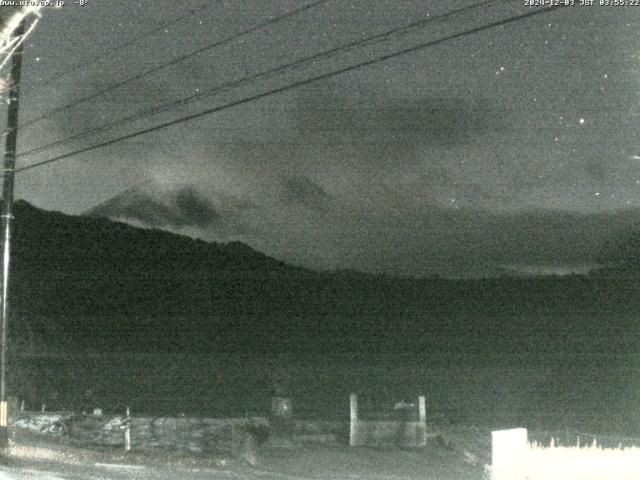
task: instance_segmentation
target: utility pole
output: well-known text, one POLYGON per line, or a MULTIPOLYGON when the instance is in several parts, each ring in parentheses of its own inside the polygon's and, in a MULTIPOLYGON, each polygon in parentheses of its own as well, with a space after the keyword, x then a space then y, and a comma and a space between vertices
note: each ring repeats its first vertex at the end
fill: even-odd
MULTIPOLYGON (((14 184, 17 138, 20 80, 23 49, 23 42, 20 42, 12 57, 12 64, 9 81, 10 86, 7 123, 5 132, 6 140, 3 174, 2 207, 2 232, 3 236, 2 249, 2 267, 0 335, 0 448, 7 449, 9 437, 6 378, 7 340, 9 309, 8 297, 10 254, 11 226, 13 215, 13 206, 14 184)), ((22 20, 12 36, 21 37, 25 32, 25 20, 22 20)))

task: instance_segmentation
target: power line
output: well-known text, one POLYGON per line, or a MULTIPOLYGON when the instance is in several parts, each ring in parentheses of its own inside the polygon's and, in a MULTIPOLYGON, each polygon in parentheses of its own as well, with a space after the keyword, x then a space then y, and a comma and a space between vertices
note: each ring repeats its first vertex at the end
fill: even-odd
POLYGON ((372 59, 299 81, 293 83, 220 106, 209 109, 158 125, 141 130, 49 159, 16 169, 16 173, 32 169, 69 158, 73 156, 91 151, 144 135, 151 132, 186 122, 224 110, 287 91, 312 83, 392 59, 455 39, 475 34, 487 30, 562 8, 562 5, 533 10, 523 14, 513 16, 487 24, 423 43, 372 59))
MULTIPOLYGON (((148 37, 171 26, 181 22, 184 19, 213 7, 214 4, 209 4, 203 7, 195 9, 191 9, 189 12, 174 19, 159 25, 137 36, 130 40, 95 55, 87 59, 70 66, 63 72, 56 73, 47 78, 41 80, 41 83, 48 83, 56 81, 67 76, 81 68, 85 68, 97 62, 103 58, 123 50, 148 37)), ((218 0, 218 4, 222 0, 218 0)))
POLYGON ((486 0, 469 6, 456 9, 434 17, 428 17, 394 29, 383 32, 336 47, 254 74, 218 85, 213 88, 174 101, 168 102, 88 130, 74 134, 54 142, 19 153, 19 157, 42 152, 51 148, 98 133, 104 132, 127 123, 131 123, 142 118, 160 113, 169 109, 189 103, 193 101, 208 98, 226 89, 241 86, 249 82, 275 75, 314 61, 332 56, 340 52, 376 42, 380 42, 400 33, 405 33, 413 29, 420 28, 432 23, 444 20, 449 17, 487 6, 492 3, 508 1, 509 0, 486 0))
POLYGON ((198 55, 204 52, 227 44, 238 38, 249 34, 267 27, 300 13, 325 3, 332 0, 314 0, 314 1, 301 7, 289 11, 279 16, 259 23, 249 28, 191 52, 187 54, 177 57, 170 61, 142 72, 89 95, 81 98, 71 103, 55 108, 48 112, 38 117, 26 121, 19 127, 23 129, 53 115, 70 109, 78 105, 115 90, 127 84, 181 62, 187 59, 198 55))

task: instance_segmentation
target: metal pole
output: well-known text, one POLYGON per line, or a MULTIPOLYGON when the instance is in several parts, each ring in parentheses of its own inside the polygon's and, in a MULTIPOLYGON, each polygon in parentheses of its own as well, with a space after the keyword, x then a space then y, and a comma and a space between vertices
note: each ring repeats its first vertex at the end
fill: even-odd
MULTIPOLYGON (((6 139, 3 174, 2 207, 3 252, 2 273, 0 343, 0 448, 7 448, 9 436, 7 416, 6 362, 7 352, 7 335, 9 311, 9 304, 8 299, 11 227, 13 200, 18 121, 19 95, 23 46, 22 42, 12 55, 12 65, 9 82, 10 87, 7 124, 5 133, 6 139)), ((25 21, 23 20, 15 31, 13 36, 20 37, 25 33, 25 21)))

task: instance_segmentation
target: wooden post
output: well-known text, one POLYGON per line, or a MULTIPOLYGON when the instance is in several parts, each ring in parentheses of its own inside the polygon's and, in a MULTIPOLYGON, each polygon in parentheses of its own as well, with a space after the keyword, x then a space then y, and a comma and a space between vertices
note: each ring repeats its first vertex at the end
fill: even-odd
POLYGON ((17 47, 12 56, 12 65, 9 78, 10 85, 7 120, 5 134, 5 149, 2 186, 2 212, 0 216, 2 220, 2 278, 0 295, 1 302, 0 307, 0 448, 5 449, 9 447, 9 437, 6 375, 7 363, 6 358, 8 349, 9 295, 9 275, 10 253, 13 212, 14 180, 15 172, 19 101, 23 44, 21 37, 25 34, 26 22, 23 18, 12 36, 14 40, 18 41, 17 47))
POLYGON ((130 427, 130 409, 127 405, 126 410, 126 415, 124 421, 125 421, 124 438, 124 448, 127 453, 131 450, 130 427))
POLYGON ((350 446, 354 446, 356 443, 356 434, 357 432, 356 427, 358 420, 358 402, 356 394, 351 394, 350 397, 350 446))
POLYGON ((46 405, 44 402, 41 407, 41 412, 44 413, 45 413, 46 409, 46 405))
POLYGON ((20 407, 20 411, 24 411, 25 407, 25 401, 23 398, 21 401, 20 407))

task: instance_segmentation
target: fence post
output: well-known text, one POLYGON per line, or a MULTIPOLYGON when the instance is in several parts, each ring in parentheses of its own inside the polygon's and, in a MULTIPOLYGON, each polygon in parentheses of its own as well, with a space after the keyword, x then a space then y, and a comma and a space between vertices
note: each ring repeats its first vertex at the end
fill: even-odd
POLYGON ((130 435, 130 431, 129 427, 127 427, 124 432, 124 448, 126 452, 129 452, 131 449, 130 435))
POLYGON ((126 415, 124 421, 125 425, 124 434, 124 448, 127 453, 131 450, 130 427, 130 409, 127 405, 126 410, 126 415))
POLYGON ((351 394, 350 397, 350 446, 354 446, 356 443, 356 425, 358 421, 358 402, 356 394, 351 394))
POLYGON ((425 396, 421 395, 418 397, 419 403, 419 426, 416 428, 419 433, 419 446, 426 446, 427 442, 427 436, 426 413, 426 405, 425 396))

